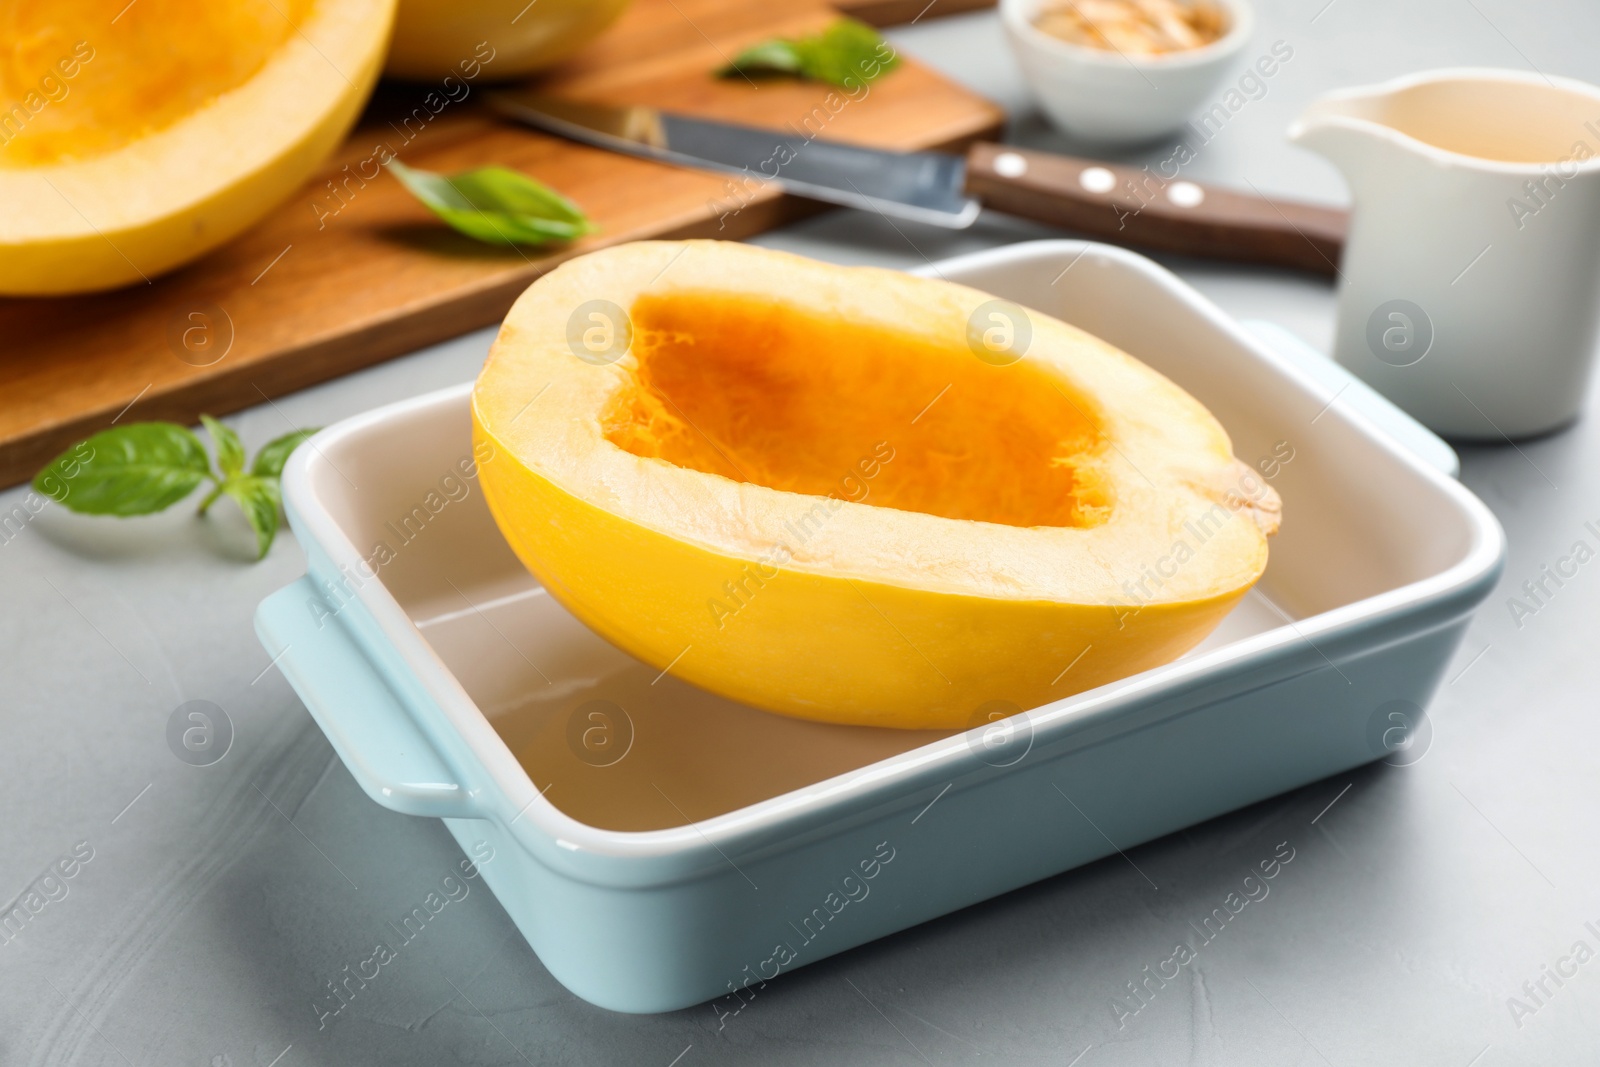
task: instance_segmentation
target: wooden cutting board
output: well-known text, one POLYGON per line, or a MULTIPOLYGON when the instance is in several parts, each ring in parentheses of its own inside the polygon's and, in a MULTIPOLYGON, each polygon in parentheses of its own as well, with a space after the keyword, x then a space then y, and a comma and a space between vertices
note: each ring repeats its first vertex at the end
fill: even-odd
MULTIPOLYGON (((192 425, 200 413, 225 414, 497 321, 535 277, 579 253, 638 238, 745 237, 814 210, 814 206, 713 175, 616 155, 547 136, 497 119, 478 106, 476 83, 472 94, 433 113, 424 102, 430 86, 384 86, 344 148, 309 185, 240 239, 178 272, 116 292, 78 297, 0 301, 0 487, 25 481, 63 449, 118 420, 169 419, 192 425), (386 174, 361 165, 385 144, 409 165, 449 172, 493 162, 524 170, 576 200, 602 229, 577 244, 548 251, 491 248, 448 231, 386 174)), ((770 36, 814 33, 838 15, 835 10, 807 0, 638 0, 620 22, 591 47, 545 78, 549 92, 606 103, 638 103, 773 128, 809 123, 825 138, 895 149, 956 148, 998 133, 1004 117, 996 106, 909 59, 853 101, 825 86, 788 80, 717 79, 710 74, 743 46, 770 36)), ((884 11, 909 5, 875 2, 884 11)), ((870 2, 862 14, 883 16, 870 2)))

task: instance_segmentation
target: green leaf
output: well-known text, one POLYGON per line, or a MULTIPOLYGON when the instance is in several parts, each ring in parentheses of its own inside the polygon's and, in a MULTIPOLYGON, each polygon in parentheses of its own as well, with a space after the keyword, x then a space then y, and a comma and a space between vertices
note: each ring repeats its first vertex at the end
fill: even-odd
POLYGON ((719 72, 724 76, 746 73, 775 74, 790 74, 803 76, 801 52, 796 41, 780 38, 775 38, 754 45, 740 52, 728 67, 719 72))
POLYGON ((124 516, 143 515, 161 511, 191 493, 205 478, 212 477, 209 458, 199 438, 186 428, 170 422, 143 422, 105 430, 68 450, 35 476, 33 488, 78 513, 124 516))
POLYGON ((595 230, 581 210, 570 200, 526 175, 506 167, 488 166, 448 176, 408 167, 394 159, 386 165, 411 193, 455 230, 481 241, 503 245, 540 245, 554 241, 570 241, 595 230))
POLYGON ((200 414, 200 420, 212 439, 216 451, 218 468, 225 477, 239 473, 243 469, 245 457, 244 448, 237 434, 228 427, 207 414, 200 414))
POLYGON ((271 441, 258 452, 251 466, 251 473, 257 477, 276 478, 280 476, 288 457, 297 446, 318 432, 321 428, 308 428, 293 431, 271 441))
POLYGON ((215 445, 221 477, 212 471, 210 460, 200 439, 188 429, 170 422, 144 422, 114 428, 95 435, 68 450, 37 474, 32 484, 37 491, 78 512, 122 516, 141 515, 161 511, 186 496, 208 478, 218 484, 200 505, 201 514, 222 494, 235 499, 255 534, 259 560, 268 552, 281 522, 281 495, 277 480, 291 451, 317 430, 299 429, 271 441, 259 451, 249 473, 244 473, 245 455, 241 441, 231 429, 208 415, 200 416, 215 445))
POLYGON ((820 34, 804 38, 776 38, 761 42, 740 52, 729 65, 718 72, 723 77, 751 74, 793 75, 846 87, 872 81, 899 65, 899 57, 869 25, 842 17, 820 34))
POLYGON ((277 483, 274 479, 249 475, 239 475, 228 479, 222 484, 222 491, 235 500, 255 533, 259 559, 266 555, 273 541, 280 522, 280 496, 277 483))

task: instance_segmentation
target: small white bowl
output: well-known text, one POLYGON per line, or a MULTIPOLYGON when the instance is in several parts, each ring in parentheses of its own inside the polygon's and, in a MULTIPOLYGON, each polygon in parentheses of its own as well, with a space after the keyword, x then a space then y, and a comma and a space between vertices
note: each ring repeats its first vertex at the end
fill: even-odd
POLYGON ((1229 19, 1229 29, 1220 39, 1204 46, 1155 56, 1134 56, 1072 44, 1037 29, 1033 20, 1047 0, 1000 0, 999 12, 1009 43, 1035 98, 1052 121, 1072 136, 1109 145, 1146 142, 1178 129, 1209 100, 1252 37, 1254 14, 1247 0, 1216 0, 1229 19))

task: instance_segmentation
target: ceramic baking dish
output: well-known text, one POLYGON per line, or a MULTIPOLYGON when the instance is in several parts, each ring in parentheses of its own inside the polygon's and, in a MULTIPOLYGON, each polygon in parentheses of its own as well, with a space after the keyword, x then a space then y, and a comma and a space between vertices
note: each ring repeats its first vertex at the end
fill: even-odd
POLYGON ((1052 240, 940 263, 937 273, 1077 323, 1148 362, 1196 395, 1226 426, 1243 461, 1263 465, 1286 505, 1265 578, 1199 649, 1171 664, 965 734, 899 732, 797 721, 730 704, 636 661, 599 639, 547 596, 503 543, 474 482, 466 385, 377 410, 330 427, 293 455, 283 482, 288 517, 308 556, 308 576, 266 599, 256 617, 260 637, 366 792, 396 811, 442 818, 464 848, 493 846, 482 875, 549 970, 579 997, 616 1011, 657 1012, 709 1001, 721 1016, 759 983, 779 973, 1389 753, 1393 709, 1426 705, 1476 606, 1489 592, 1503 561, 1503 534, 1484 505, 1448 476, 1450 450, 1324 360, 1312 373, 1260 341, 1162 268, 1135 254, 1094 244, 1052 240), (1425 459, 1352 407, 1353 397, 1426 453, 1425 459))

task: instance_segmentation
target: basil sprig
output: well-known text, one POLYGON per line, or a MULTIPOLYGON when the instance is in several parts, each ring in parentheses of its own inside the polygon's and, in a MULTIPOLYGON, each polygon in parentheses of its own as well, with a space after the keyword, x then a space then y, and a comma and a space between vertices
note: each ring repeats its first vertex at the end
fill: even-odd
POLYGON ((211 439, 216 456, 215 470, 200 438, 186 427, 163 421, 134 423, 105 430, 68 449, 35 476, 32 485, 37 492, 78 513, 126 517, 150 514, 169 508, 208 480, 215 484, 198 508, 202 516, 219 497, 226 495, 238 504, 255 535, 259 560, 268 552, 281 522, 279 482, 285 462, 293 449, 317 431, 313 429, 299 429, 265 444, 247 468, 245 449, 236 432, 207 414, 200 418, 211 439))
POLYGON ((596 230, 579 207, 567 198, 525 174, 502 166, 487 166, 448 176, 406 166, 394 158, 385 165, 418 200, 454 229, 477 240, 498 245, 541 245, 555 241, 571 241, 596 230))
POLYGON ((718 75, 725 77, 753 74, 764 75, 789 75, 846 87, 874 80, 898 66, 899 59, 893 49, 869 26, 853 19, 840 18, 819 34, 802 38, 775 38, 760 42, 741 51, 718 75))

